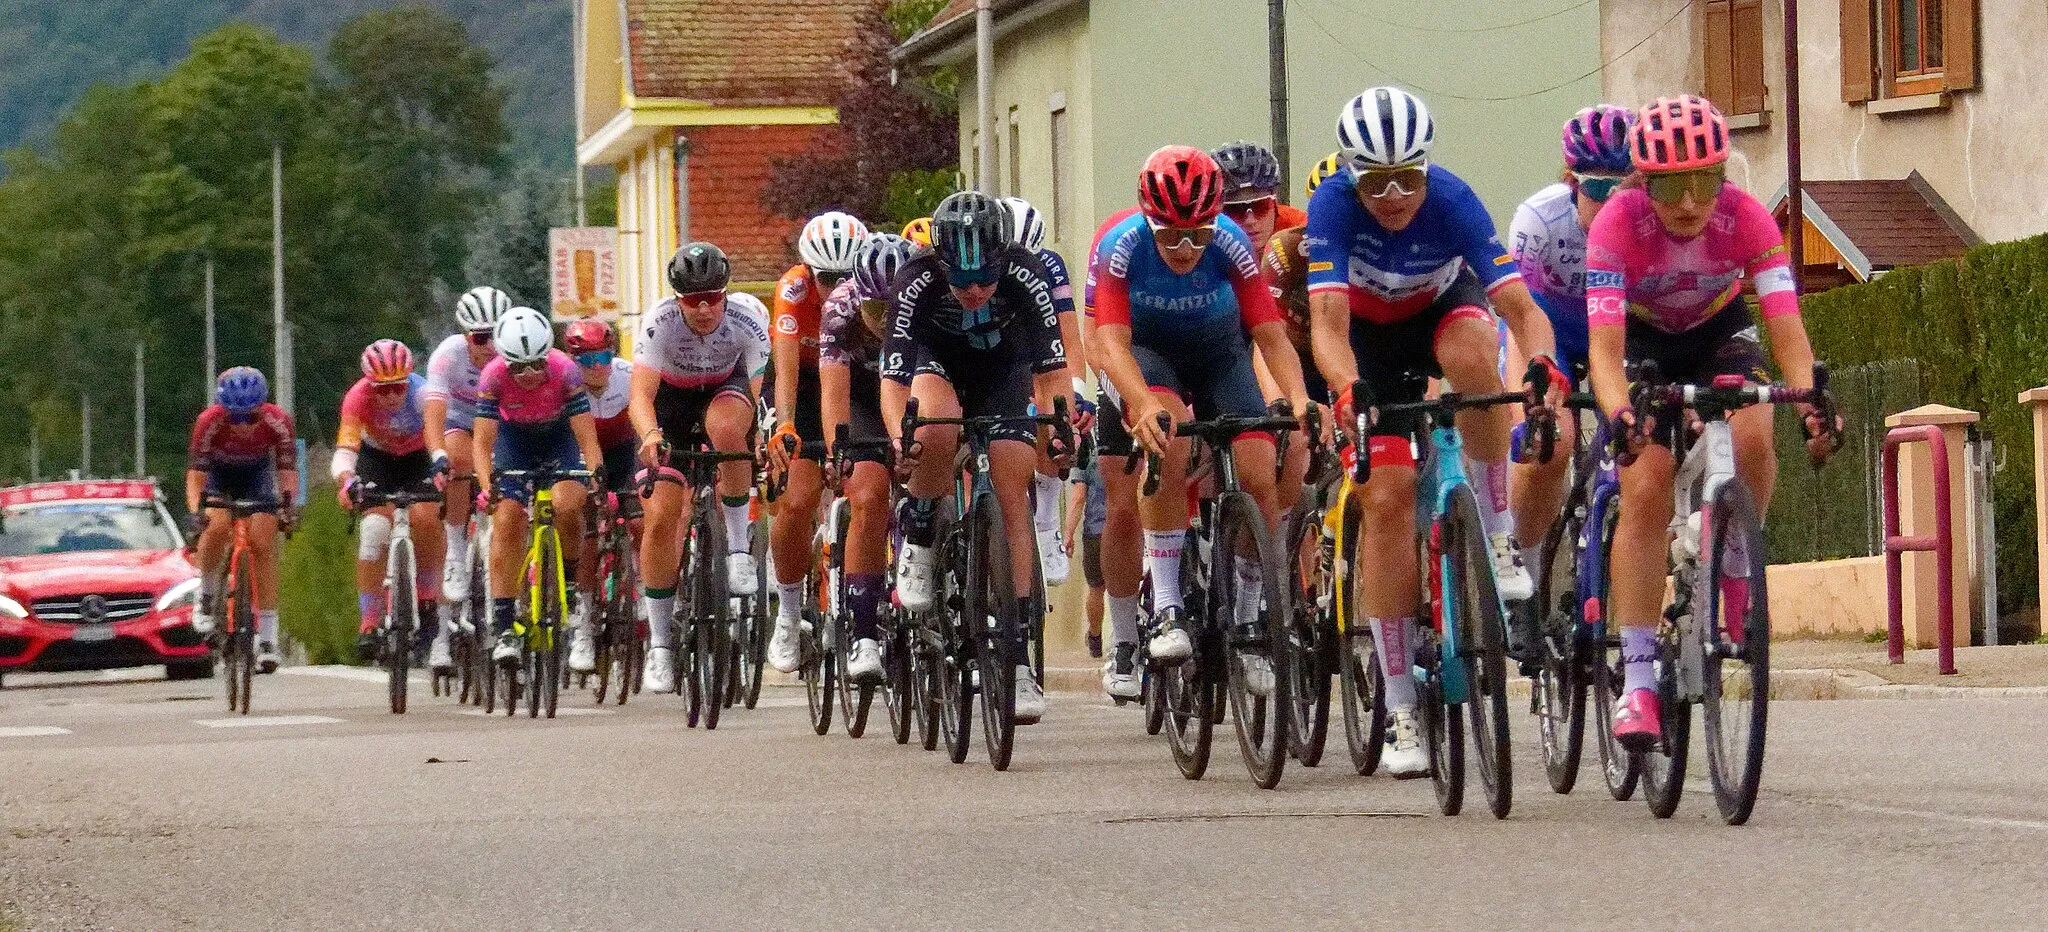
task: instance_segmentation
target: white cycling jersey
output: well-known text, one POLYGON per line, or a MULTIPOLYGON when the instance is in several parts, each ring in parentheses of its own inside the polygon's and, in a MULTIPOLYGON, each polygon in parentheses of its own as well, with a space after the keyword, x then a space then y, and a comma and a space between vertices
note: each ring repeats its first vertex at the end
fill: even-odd
POLYGON ((641 331, 633 349, 633 365, 654 367, 666 383, 677 388, 694 389, 720 384, 737 370, 750 379, 762 375, 766 368, 769 346, 765 307, 750 295, 736 293, 727 295, 726 311, 718 326, 706 335, 692 331, 677 300, 673 296, 658 303, 644 316, 641 331))
POLYGON ((447 425, 449 429, 469 429, 477 412, 478 389, 483 367, 474 364, 470 356, 466 334, 458 333, 444 339, 431 354, 428 361, 425 398, 443 400, 447 406, 447 425))

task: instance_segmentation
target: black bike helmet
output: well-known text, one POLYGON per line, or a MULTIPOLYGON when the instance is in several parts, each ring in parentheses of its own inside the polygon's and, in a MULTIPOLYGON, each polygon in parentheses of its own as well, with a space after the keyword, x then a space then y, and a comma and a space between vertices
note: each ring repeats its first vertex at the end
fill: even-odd
POLYGON ((947 197, 934 212, 932 219, 932 246, 939 258, 950 268, 961 271, 976 271, 995 261, 1011 241, 1011 224, 1009 210, 999 199, 980 192, 966 190, 947 197))
POLYGON ((723 290, 729 285, 731 274, 730 261, 720 248, 710 243, 698 241, 686 244, 675 253, 667 268, 667 280, 677 295, 723 290))
POLYGON ((1223 200, 1227 203, 1252 197, 1263 197, 1277 193, 1280 184, 1279 175, 1280 167, 1276 157, 1268 148, 1253 142, 1240 140, 1225 145, 1210 153, 1224 173, 1223 200))

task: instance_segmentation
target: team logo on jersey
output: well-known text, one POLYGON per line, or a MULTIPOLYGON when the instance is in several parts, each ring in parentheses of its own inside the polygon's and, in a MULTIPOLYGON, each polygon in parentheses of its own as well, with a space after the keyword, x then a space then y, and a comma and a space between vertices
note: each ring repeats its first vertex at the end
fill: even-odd
POLYGON ((1495 257, 1492 261, 1495 266, 1506 266, 1510 264, 1514 261, 1510 256, 1503 254, 1495 257))
POLYGON ((1585 285, 1588 289, 1599 288, 1612 288, 1619 289, 1625 287, 1625 277, 1621 272, 1610 270, 1594 270, 1588 269, 1585 274, 1585 285))
POLYGON ((782 298, 787 301, 794 302, 802 302, 808 293, 808 284, 805 278, 799 277, 786 282, 782 291, 782 298))
POLYGON ((784 315, 777 318, 776 325, 777 332, 786 335, 793 335, 799 332, 797 322, 793 315, 784 315))
POLYGON ((1334 263, 1328 262, 1311 262, 1308 267, 1309 273, 1329 272, 1334 270, 1334 263))

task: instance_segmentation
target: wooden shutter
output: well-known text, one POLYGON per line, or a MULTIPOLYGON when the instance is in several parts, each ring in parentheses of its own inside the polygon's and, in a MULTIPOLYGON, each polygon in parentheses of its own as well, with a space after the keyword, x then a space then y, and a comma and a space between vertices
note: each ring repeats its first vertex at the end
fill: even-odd
POLYGON ((1766 93, 1764 81, 1764 44, 1761 0, 1734 0, 1730 17, 1731 45, 1731 68, 1733 109, 1727 112, 1738 114, 1754 114, 1763 112, 1766 93))
POLYGON ((1703 48, 1705 71, 1705 96, 1725 113, 1736 112, 1735 77, 1732 45, 1731 0, 1708 0, 1704 7, 1703 48))
POLYGON ((1842 101, 1855 103, 1873 100, 1872 50, 1872 0, 1840 0, 1840 29, 1842 101))
POLYGON ((1944 0, 1943 7, 1943 85, 1946 90, 1962 90, 1976 87, 1978 82, 1978 4, 1977 0, 1944 0))

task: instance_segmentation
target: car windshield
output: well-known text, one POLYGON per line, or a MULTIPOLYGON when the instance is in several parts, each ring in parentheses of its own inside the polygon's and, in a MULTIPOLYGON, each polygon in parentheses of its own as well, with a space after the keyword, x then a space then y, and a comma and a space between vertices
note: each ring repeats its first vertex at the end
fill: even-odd
POLYGON ((123 503, 98 502, 50 505, 7 510, 0 517, 0 557, 99 551, 172 549, 180 545, 174 530, 153 505, 133 502, 123 503))

